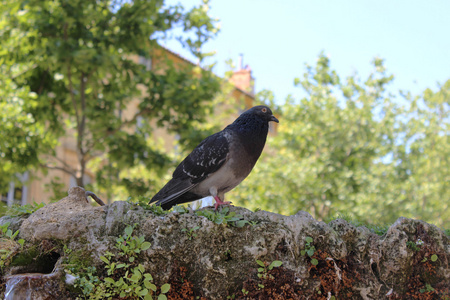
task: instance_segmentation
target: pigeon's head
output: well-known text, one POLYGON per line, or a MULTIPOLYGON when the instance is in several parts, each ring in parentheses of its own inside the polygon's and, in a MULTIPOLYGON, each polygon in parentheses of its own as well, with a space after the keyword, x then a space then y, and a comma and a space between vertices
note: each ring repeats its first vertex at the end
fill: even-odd
POLYGON ((279 123, 278 119, 274 116, 270 108, 266 106, 262 105, 258 106, 255 106, 245 112, 244 114, 252 114, 256 115, 264 120, 268 122, 273 121, 277 123, 279 123))

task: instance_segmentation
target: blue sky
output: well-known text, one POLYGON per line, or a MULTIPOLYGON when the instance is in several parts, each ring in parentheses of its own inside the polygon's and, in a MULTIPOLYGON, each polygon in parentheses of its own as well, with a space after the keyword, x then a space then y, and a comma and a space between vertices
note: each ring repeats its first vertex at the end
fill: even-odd
MULTIPOLYGON (((304 95, 300 87, 294 87, 294 77, 301 77, 305 70, 305 64, 314 65, 321 51, 331 58, 331 66, 343 78, 357 72, 364 80, 372 69, 371 61, 377 56, 383 58, 389 73, 394 74, 395 79, 389 90, 394 93, 401 89, 417 94, 427 88, 437 89, 437 82, 443 83, 450 78, 450 1, 443 0, 423 1, 384 0, 374 1, 319 1, 287 0, 274 1, 262 0, 210 0, 210 15, 220 19, 221 30, 216 38, 206 44, 204 51, 216 51, 216 55, 207 62, 218 62, 214 70, 219 75, 223 75, 226 70, 225 61, 230 58, 237 63, 240 53, 244 54, 244 65, 248 64, 252 68, 256 91, 268 89, 273 91, 277 102, 282 103, 289 93, 298 98, 304 95)), ((185 49, 181 48, 177 42, 172 41, 165 44, 169 48, 187 58, 194 60, 185 49)), ((181 3, 187 9, 202 2, 198 0, 170 1, 165 2, 171 4, 181 3)))

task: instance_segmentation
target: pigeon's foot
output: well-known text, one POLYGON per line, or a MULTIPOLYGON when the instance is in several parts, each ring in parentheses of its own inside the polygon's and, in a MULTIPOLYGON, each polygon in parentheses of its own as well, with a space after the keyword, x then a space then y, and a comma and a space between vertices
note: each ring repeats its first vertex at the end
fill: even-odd
POLYGON ((225 202, 221 200, 218 196, 215 196, 214 198, 216 202, 214 208, 215 206, 215 210, 217 210, 219 206, 231 204, 231 202, 225 202))

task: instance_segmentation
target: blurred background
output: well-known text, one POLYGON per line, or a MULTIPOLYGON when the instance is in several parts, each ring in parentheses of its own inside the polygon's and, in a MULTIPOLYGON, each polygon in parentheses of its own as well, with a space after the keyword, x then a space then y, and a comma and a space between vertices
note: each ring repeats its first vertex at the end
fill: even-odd
POLYGON ((0 14, 0 189, 2 214, 10 205, 30 207, 60 199, 67 195, 67 188, 78 185, 95 192, 106 202, 153 196, 171 176, 175 166, 205 137, 222 129, 247 108, 263 103, 270 106, 281 122, 271 128, 265 150, 250 176, 239 186, 227 194, 227 200, 253 210, 260 209, 291 215, 302 209, 323 221, 339 216, 374 225, 392 223, 399 217, 417 218, 448 229, 450 225, 449 109, 450 95, 450 40, 448 36, 450 3, 446 1, 382 1, 372 2, 350 1, 235 1, 174 1, 170 0, 102 1, 73 0, 41 1, 1 0, 0 14))

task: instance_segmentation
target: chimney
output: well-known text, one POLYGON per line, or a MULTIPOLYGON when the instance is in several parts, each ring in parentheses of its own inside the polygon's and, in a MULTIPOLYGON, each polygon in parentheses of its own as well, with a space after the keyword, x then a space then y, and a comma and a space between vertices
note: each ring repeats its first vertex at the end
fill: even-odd
POLYGON ((244 68, 243 59, 243 54, 239 54, 238 66, 238 70, 234 72, 230 79, 231 84, 232 83, 238 88, 253 95, 254 93, 254 79, 251 75, 251 69, 247 64, 244 68))

